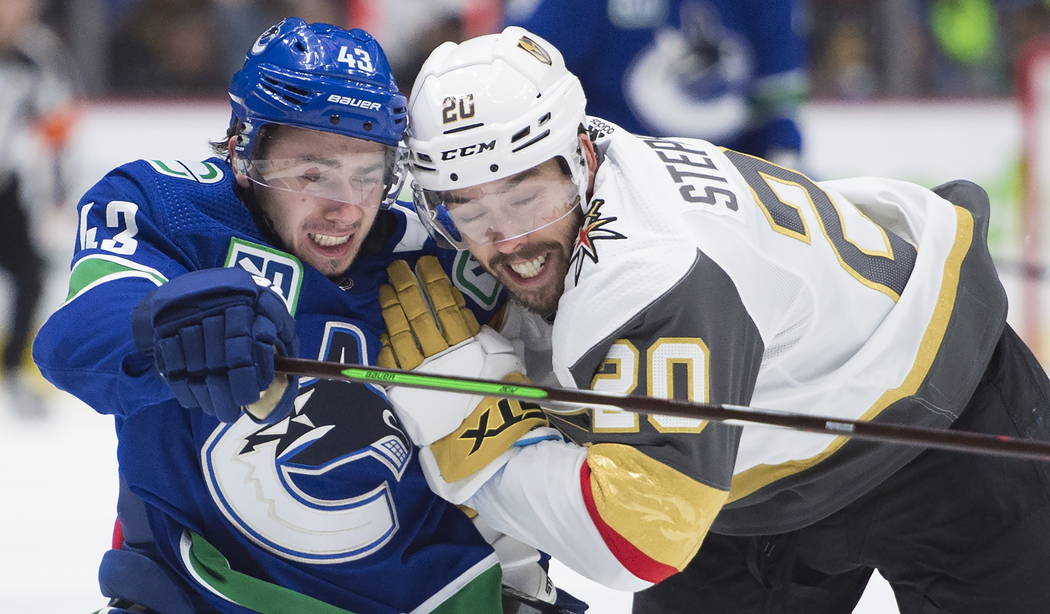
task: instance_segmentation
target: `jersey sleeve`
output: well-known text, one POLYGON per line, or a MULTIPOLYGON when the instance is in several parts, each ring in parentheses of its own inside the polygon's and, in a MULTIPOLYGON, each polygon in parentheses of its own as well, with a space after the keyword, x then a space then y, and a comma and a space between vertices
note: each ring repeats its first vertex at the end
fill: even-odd
MULTIPOLYGON (((575 414, 549 412, 552 421, 572 442, 541 442, 522 451, 468 503, 489 519, 494 515, 501 518, 499 529, 544 549, 581 573, 604 584, 625 590, 641 590, 683 569, 700 548, 703 539, 728 497, 740 428, 707 421, 598 408, 575 414)), ((753 392, 764 347, 759 331, 744 306, 730 277, 713 261, 700 251, 684 278, 612 334, 594 345, 570 368, 577 387, 701 402, 747 404, 753 392)))
POLYGON ((130 173, 119 169, 108 175, 86 193, 78 205, 78 231, 72 260, 66 300, 46 321, 35 340, 32 354, 43 375, 57 387, 74 395, 101 413, 125 415, 139 408, 173 398, 173 394, 154 369, 152 360, 135 350, 130 327, 130 314, 143 296, 169 279, 191 269, 190 257, 172 242, 164 220, 155 213, 148 190, 130 173))

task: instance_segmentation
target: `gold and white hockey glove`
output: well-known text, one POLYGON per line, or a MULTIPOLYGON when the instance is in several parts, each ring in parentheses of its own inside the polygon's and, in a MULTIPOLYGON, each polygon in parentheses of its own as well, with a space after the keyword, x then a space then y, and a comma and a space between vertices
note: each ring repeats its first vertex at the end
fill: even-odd
MULTIPOLYGON (((525 382, 524 367, 510 342, 488 326, 480 326, 458 289, 453 287, 437 259, 431 255, 418 260, 414 273, 404 261, 394 261, 387 268, 390 284, 380 287, 380 299, 387 328, 378 362, 380 366, 445 375, 525 382)), ((414 443, 420 447, 420 457, 427 480, 436 493, 455 503, 465 501, 509 459, 513 447, 523 439, 554 437, 556 432, 546 427, 542 433, 533 433, 534 429, 548 426, 546 415, 540 407, 531 403, 466 393, 440 392, 402 387, 390 387, 387 396, 414 443)))

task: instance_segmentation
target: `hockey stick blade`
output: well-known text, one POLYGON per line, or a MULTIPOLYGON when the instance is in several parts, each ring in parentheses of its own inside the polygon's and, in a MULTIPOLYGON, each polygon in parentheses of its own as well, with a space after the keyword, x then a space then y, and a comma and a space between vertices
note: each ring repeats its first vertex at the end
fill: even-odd
POLYGON ((955 430, 855 421, 734 405, 716 405, 634 395, 625 395, 596 391, 509 383, 493 380, 435 375, 402 370, 278 356, 275 360, 275 370, 288 375, 340 380, 385 386, 399 386, 518 399, 561 408, 612 407, 636 413, 654 414, 711 420, 736 425, 762 425, 857 439, 1050 462, 1050 442, 955 430))

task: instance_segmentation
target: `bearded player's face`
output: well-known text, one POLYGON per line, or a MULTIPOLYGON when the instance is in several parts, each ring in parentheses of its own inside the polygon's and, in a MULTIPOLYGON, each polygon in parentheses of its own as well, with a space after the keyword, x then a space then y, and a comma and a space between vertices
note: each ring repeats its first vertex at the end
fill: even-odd
POLYGON ((554 314, 563 291, 571 254, 582 219, 577 188, 556 160, 551 160, 517 176, 462 190, 449 199, 456 201, 450 208, 451 215, 457 218, 457 226, 475 258, 504 285, 516 300, 530 310, 543 315, 554 314))

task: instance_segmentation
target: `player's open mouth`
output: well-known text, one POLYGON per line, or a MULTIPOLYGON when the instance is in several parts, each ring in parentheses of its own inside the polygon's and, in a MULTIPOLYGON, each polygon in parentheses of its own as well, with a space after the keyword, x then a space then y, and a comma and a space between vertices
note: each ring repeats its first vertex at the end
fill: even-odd
POLYGON ((546 254, 535 257, 530 260, 512 263, 508 265, 516 274, 525 279, 530 279, 536 277, 540 272, 547 258, 546 254))
POLYGON ((346 243, 353 234, 349 234, 341 236, 328 235, 319 233, 307 233, 307 236, 317 245, 324 248, 332 248, 346 243))
POLYGON ((501 272, 499 276, 504 283, 517 288, 523 291, 547 286, 557 273, 557 256, 554 250, 548 249, 541 254, 528 259, 521 259, 511 262, 504 261, 500 266, 501 272))

